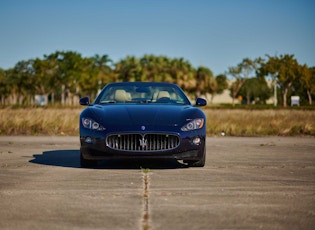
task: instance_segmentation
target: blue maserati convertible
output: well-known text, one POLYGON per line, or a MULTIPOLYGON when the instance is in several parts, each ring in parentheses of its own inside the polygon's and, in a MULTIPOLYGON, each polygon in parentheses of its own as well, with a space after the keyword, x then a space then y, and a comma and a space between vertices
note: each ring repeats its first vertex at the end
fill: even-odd
POLYGON ((190 167, 204 167, 206 159, 206 147, 205 143, 206 133, 206 117, 202 110, 198 108, 207 104, 206 100, 198 98, 193 106, 180 87, 174 84, 158 82, 120 82, 118 83, 112 83, 105 86, 93 103, 91 103, 88 97, 80 98, 80 105, 88 106, 80 113, 80 161, 82 167, 95 167, 100 160, 113 159, 172 159, 181 160, 190 167))

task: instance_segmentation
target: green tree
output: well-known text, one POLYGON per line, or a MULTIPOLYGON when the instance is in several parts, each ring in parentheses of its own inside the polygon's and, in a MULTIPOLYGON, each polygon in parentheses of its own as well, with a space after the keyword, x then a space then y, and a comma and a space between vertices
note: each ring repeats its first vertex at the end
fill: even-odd
POLYGON ((177 58, 171 59, 164 56, 144 55, 143 57, 139 58, 128 56, 115 64, 115 72, 117 76, 118 81, 162 81, 176 83, 181 86, 185 90, 190 91, 194 90, 196 86, 195 71, 189 62, 181 58, 177 58))
POLYGON ((130 82, 137 81, 145 81, 144 77, 141 72, 141 68, 140 61, 138 58, 131 56, 127 56, 126 58, 121 60, 115 64, 115 72, 117 75, 118 82, 119 81, 123 81, 127 82, 132 81, 130 82))
POLYGON ((197 68, 196 75, 196 86, 195 90, 196 94, 196 97, 198 97, 202 94, 210 93, 212 95, 214 94, 218 86, 215 78, 212 72, 209 68, 201 66, 197 68))
POLYGON ((61 103, 61 104, 65 104, 65 86, 67 81, 66 79, 66 75, 63 69, 62 65, 63 57, 60 51, 55 51, 57 52, 48 55, 44 55, 44 61, 46 61, 47 65, 47 67, 46 74, 50 76, 51 82, 50 80, 48 84, 52 87, 53 87, 52 96, 52 103, 56 102, 55 101, 55 97, 58 98, 61 103))
POLYGON ((222 94, 224 90, 228 88, 228 84, 226 75, 222 74, 221 74, 217 76, 216 79, 217 85, 218 85, 215 93, 218 94, 222 94))
POLYGON ((13 104, 26 104, 30 105, 35 94, 35 72, 33 66, 34 60, 31 59, 26 61, 21 61, 16 64, 13 69, 9 70, 7 76, 7 84, 11 85, 11 96, 13 104))
POLYGON ((94 64, 92 65, 90 71, 96 70, 97 74, 97 81, 98 85, 102 87, 108 83, 117 81, 117 79, 114 74, 112 67, 113 67, 113 62, 109 57, 108 55, 103 55, 101 56, 97 54, 92 58, 94 64))
POLYGON ((274 77, 281 91, 283 106, 287 108, 287 98, 289 90, 293 84, 295 80, 299 77, 299 73, 300 67, 297 61, 294 57, 294 55, 290 55, 286 54, 287 55, 274 56, 274 57, 266 55, 270 59, 265 63, 263 64, 260 70, 260 73, 264 76, 266 76, 270 74, 274 77))
POLYGON ((307 91, 306 92, 309 104, 310 105, 314 104, 313 103, 312 97, 315 93, 315 67, 309 68, 305 65, 302 65, 300 70, 301 78, 301 83, 303 90, 307 91))
POLYGON ((265 104, 268 99, 270 98, 271 94, 271 89, 269 88, 265 78, 250 78, 245 81, 238 94, 247 99, 246 100, 247 104, 253 103, 252 102, 265 104))
POLYGON ((182 89, 187 91, 190 92, 194 91, 196 88, 195 70, 190 63, 182 58, 175 58, 170 60, 170 74, 172 77, 173 81, 179 85, 182 89))
POLYGON ((101 78, 98 78, 98 73, 100 72, 99 67, 96 67, 93 59, 91 58, 81 58, 78 63, 79 66, 80 64, 80 71, 81 71, 79 75, 75 81, 75 85, 72 90, 73 90, 74 97, 88 96, 92 98, 92 97, 95 98, 98 88, 99 90, 102 86, 102 82, 101 78))
POLYGON ((35 93, 46 97, 46 101, 48 101, 48 96, 53 94, 55 88, 54 81, 54 76, 52 73, 50 64, 48 60, 46 59, 42 59, 36 58, 34 61, 33 66, 35 74, 34 75, 34 79, 35 93))
POLYGON ((215 86, 214 90, 211 95, 211 104, 213 101, 213 99, 216 95, 221 94, 225 91, 224 90, 228 89, 228 83, 226 75, 222 74, 219 75, 214 78, 214 79, 216 83, 216 88, 215 86))
POLYGON ((230 67, 228 73, 230 75, 235 79, 234 83, 232 84, 230 89, 231 91, 232 101, 232 105, 235 106, 235 99, 238 95, 239 91, 245 82, 249 77, 252 77, 250 75, 254 73, 254 72, 257 68, 257 64, 259 64, 261 60, 261 59, 252 60, 248 58, 244 58, 241 63, 240 63, 235 67, 230 67))
POLYGON ((80 93, 80 85, 79 83, 84 73, 85 67, 85 63, 81 55, 81 54, 75 52, 69 51, 65 52, 55 51, 57 52, 45 57, 50 61, 51 72, 54 77, 54 82, 56 90, 55 92, 61 94, 61 105, 66 103, 70 105, 76 104, 76 99, 80 93))
POLYGON ((147 81, 163 81, 163 74, 166 70, 167 66, 166 68, 167 63, 164 57, 160 56, 148 55, 144 55, 144 56, 140 58, 141 74, 141 79, 145 79, 147 81))
POLYGON ((5 104, 6 102, 6 98, 9 96, 10 92, 10 88, 8 83, 7 82, 7 74, 5 70, 0 68, 0 96, 1 104, 5 104))

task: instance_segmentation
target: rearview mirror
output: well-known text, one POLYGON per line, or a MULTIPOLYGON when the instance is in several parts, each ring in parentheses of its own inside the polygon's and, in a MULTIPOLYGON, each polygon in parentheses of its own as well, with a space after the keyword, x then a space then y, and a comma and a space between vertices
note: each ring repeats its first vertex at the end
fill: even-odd
POLYGON ((90 101, 89 97, 84 97, 82 98, 81 98, 79 102, 80 104, 81 105, 85 106, 90 105, 90 101))
POLYGON ((196 101, 196 106, 206 106, 207 105, 207 101, 205 99, 201 98, 197 98, 196 101))

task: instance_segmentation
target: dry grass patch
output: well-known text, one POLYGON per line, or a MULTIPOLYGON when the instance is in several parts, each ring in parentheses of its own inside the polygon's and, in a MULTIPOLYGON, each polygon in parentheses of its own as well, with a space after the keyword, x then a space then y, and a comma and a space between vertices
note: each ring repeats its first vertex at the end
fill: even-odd
POLYGON ((205 112, 207 116, 207 129, 208 135, 212 136, 219 135, 223 130, 227 135, 234 136, 259 136, 278 135, 282 136, 303 135, 315 135, 315 111, 289 110, 215 110, 207 109, 205 112))
MULTIPOLYGON (((220 135, 221 131, 225 131, 226 135, 235 136, 270 136, 279 135, 283 136, 304 135, 315 135, 315 110, 266 110, 224 109, 204 109, 207 116, 207 136, 213 136, 220 135)), ((82 109, 78 108, 75 109, 67 108, 60 109, 56 108, 24 108, 15 109, 5 108, 0 110, 0 135, 79 135, 79 115, 82 109)))
POLYGON ((8 108, 0 110, 0 134, 3 135, 78 135, 79 129, 79 120, 80 109, 71 109, 67 108, 65 109, 37 108, 11 109, 8 108))

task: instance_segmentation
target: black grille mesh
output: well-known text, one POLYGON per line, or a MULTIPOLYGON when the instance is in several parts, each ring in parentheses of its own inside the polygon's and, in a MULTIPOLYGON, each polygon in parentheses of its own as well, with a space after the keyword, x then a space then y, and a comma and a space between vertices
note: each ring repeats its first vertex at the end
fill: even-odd
POLYGON ((146 152, 153 151, 170 150, 176 148, 179 144, 179 138, 177 135, 169 134, 115 134, 107 137, 106 142, 108 147, 116 150, 129 151, 142 151, 146 152))

